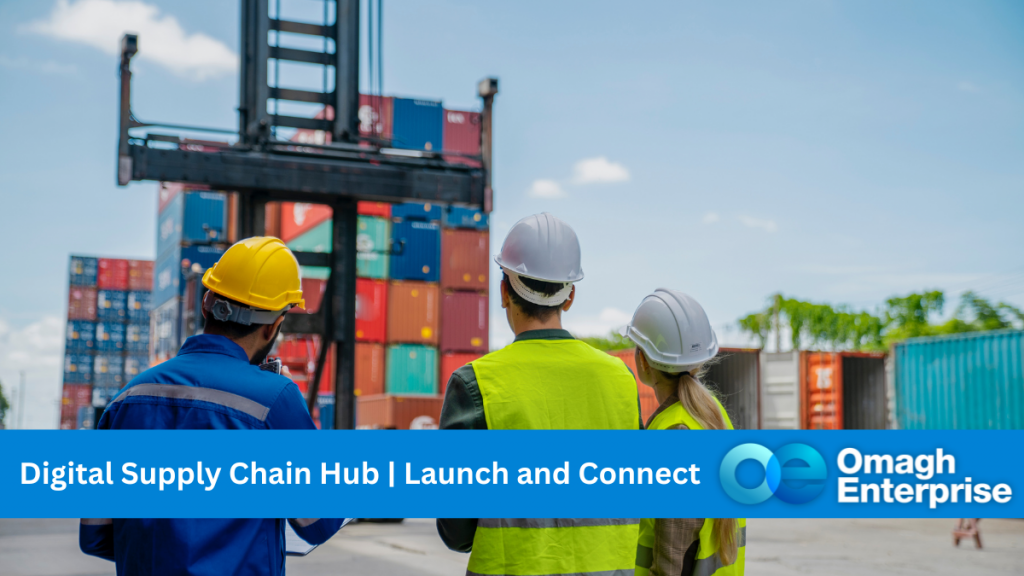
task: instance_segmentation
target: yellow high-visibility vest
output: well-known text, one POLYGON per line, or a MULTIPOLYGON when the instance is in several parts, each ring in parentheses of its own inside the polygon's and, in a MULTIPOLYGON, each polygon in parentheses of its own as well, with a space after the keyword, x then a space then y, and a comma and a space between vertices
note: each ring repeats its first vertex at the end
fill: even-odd
MULTIPOLYGON (((713 519, 706 517, 699 534, 698 550, 692 576, 740 576, 744 575, 746 522, 744 518, 738 519, 738 534, 736 535, 738 547, 736 560, 732 564, 723 565, 718 555, 718 541, 713 529, 713 519)), ((655 519, 646 518, 641 520, 634 576, 648 576, 653 562, 655 534, 655 519)), ((679 401, 669 406, 655 417, 648 426, 648 430, 665 430, 682 424, 691 430, 702 430, 703 428, 685 409, 679 401)), ((734 427, 725 409, 718 403, 727 427, 730 431, 734 427)))
MULTIPOLYGON (((530 339, 519 341, 472 362, 482 399, 488 429, 638 429, 640 418, 635 380, 622 361, 577 340, 530 339)), ((640 519, 479 519, 466 574, 475 575, 529 576, 592 574, 604 576, 632 576, 640 519)))

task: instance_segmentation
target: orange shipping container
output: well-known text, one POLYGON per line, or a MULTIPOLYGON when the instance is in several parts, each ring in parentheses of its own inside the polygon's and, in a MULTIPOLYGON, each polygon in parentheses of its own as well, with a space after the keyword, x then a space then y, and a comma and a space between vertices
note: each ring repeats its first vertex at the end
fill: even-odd
POLYGON ((440 363, 439 392, 442 397, 444 396, 447 384, 451 376, 456 370, 482 356, 481 354, 475 353, 465 353, 454 352, 442 354, 440 363))
POLYGON ((281 215, 280 238, 285 242, 289 242, 328 220, 332 218, 332 210, 328 205, 304 203, 285 202, 281 204, 281 215))
POLYGON ((800 353, 800 405, 801 427, 805 429, 863 429, 884 428, 886 420, 884 361, 885 355, 881 353, 835 352, 814 352, 806 351, 800 353))
POLYGON ((441 284, 443 288, 456 289, 487 290, 490 264, 489 243, 489 233, 485 231, 454 229, 443 229, 442 236, 441 284))
POLYGON ((265 212, 264 225, 265 235, 278 238, 281 237, 281 202, 268 202, 265 206, 265 212))
POLYGON ((624 350, 618 350, 607 352, 611 355, 621 359, 632 372, 636 380, 640 403, 642 419, 645 425, 649 419, 657 409, 659 405, 653 389, 639 381, 635 361, 635 349, 631 348, 624 350))
POLYGON ((437 345, 438 340, 439 289, 437 284, 412 281, 391 281, 388 297, 387 343, 407 343, 437 345))
POLYGON ((384 394, 385 371, 385 348, 383 344, 369 343, 357 343, 355 351, 355 386, 354 395, 359 396, 367 396, 384 394))
POLYGON ((375 396, 362 396, 357 399, 357 428, 366 429, 438 429, 443 398, 439 396, 411 396, 377 395, 375 396))
POLYGON ((145 260, 128 260, 128 290, 137 291, 153 291, 153 274, 154 262, 145 260))

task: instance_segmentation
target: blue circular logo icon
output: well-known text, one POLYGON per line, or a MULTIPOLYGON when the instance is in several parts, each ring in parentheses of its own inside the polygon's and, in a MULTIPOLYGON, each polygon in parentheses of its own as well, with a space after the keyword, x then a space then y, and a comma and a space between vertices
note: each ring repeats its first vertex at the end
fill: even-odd
POLYGON ((747 443, 735 447, 726 454, 720 466, 720 481, 725 492, 736 501, 743 504, 756 504, 766 501, 774 495, 784 502, 795 504, 805 503, 817 497, 824 489, 827 472, 824 460, 820 453, 805 444, 794 443, 785 445, 774 452, 759 444, 747 443), (764 468, 764 480, 756 487, 746 488, 737 481, 736 473, 740 464, 747 460, 754 460, 764 468))

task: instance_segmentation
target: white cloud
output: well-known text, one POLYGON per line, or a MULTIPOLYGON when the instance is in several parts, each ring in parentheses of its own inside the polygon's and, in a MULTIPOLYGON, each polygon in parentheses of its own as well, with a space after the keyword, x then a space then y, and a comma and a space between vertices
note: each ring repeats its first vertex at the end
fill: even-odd
POLYGON ((598 182, 615 182, 628 181, 630 177, 629 173, 626 167, 621 164, 609 161, 606 157, 599 157, 591 158, 581 160, 574 165, 574 174, 573 183, 580 184, 598 182))
MULTIPOLYGON (((65 323, 57 316, 46 316, 21 328, 14 328, 0 317, 0 380, 3 384, 4 394, 12 402, 20 392, 20 371, 25 371, 26 394, 24 401, 24 414, 23 423, 25 428, 55 428, 57 423, 57 409, 60 393, 65 323)), ((14 427, 22 400, 13 403, 13 412, 8 412, 8 425, 14 427)))
POLYGON ((23 69, 48 74, 69 75, 74 74, 78 71, 73 65, 63 64, 52 60, 40 61, 31 60, 23 57, 11 58, 4 54, 0 54, 0 67, 12 69, 23 69))
POLYGON ((968 81, 963 81, 957 84, 957 88, 961 91, 972 93, 976 93, 981 92, 981 88, 968 81))
POLYGON ((761 229, 768 233, 772 233, 776 232, 778 228, 776 222, 772 220, 759 219, 742 215, 737 218, 742 224, 748 227, 761 229))
POLYGON ((718 213, 714 212, 709 212, 704 215, 702 219, 705 224, 711 224, 716 223, 720 221, 720 217, 718 213))
POLYGON ((234 73, 238 67, 238 56, 222 42, 202 33, 187 33, 174 16, 161 14, 159 8, 136 0, 79 0, 73 3, 68 0, 58 0, 47 19, 31 22, 23 27, 26 31, 91 46, 111 55, 119 54, 121 37, 126 31, 139 34, 139 57, 156 63, 169 69, 180 76, 198 80, 234 73))
POLYGON ((602 309, 598 316, 576 316, 571 311, 563 315, 563 323, 566 329, 576 336, 582 337, 591 336, 606 336, 611 332, 619 329, 629 323, 633 315, 616 308, 609 307, 602 309))
POLYGON ((562 198, 567 195, 559 183, 553 180, 545 179, 538 179, 533 182, 527 192, 528 196, 536 198, 562 198))

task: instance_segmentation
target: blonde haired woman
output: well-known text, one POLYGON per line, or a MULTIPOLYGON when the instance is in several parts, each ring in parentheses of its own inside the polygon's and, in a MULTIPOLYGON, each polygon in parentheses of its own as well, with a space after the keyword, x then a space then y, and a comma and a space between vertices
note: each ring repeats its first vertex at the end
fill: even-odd
MULTIPOLYGON (((718 353, 717 339, 704 310, 693 298, 679 291, 659 288, 643 300, 623 333, 636 345, 637 376, 645 385, 653 387, 660 406, 645 425, 648 430, 713 430, 733 429, 729 416, 716 397, 699 380, 702 368, 718 353)), ((745 545, 745 519, 645 519, 641 521, 635 576, 742 576, 744 569, 745 545)), ((661 437, 657 439, 669 446, 678 445, 679 439, 661 437)))

